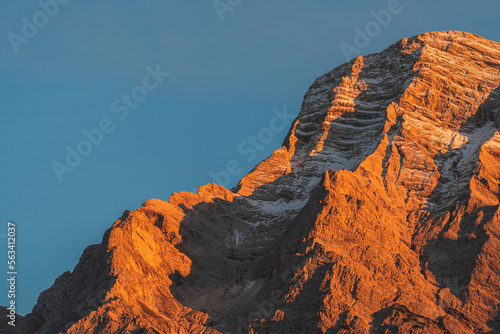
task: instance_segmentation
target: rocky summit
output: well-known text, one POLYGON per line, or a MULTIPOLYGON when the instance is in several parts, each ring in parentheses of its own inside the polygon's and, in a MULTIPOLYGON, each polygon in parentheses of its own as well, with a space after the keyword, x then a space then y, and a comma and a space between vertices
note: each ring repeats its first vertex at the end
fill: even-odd
POLYGON ((282 145, 241 180, 232 191, 215 184, 202 185, 197 192, 174 193, 168 201, 150 199, 134 212, 126 211, 105 234, 101 244, 87 247, 73 271, 62 274, 48 290, 42 292, 33 311, 24 318, 21 333, 207 333, 500 333, 500 111, 500 44, 463 31, 430 32, 401 40, 380 53, 358 57, 315 80, 306 94, 300 111, 282 145))

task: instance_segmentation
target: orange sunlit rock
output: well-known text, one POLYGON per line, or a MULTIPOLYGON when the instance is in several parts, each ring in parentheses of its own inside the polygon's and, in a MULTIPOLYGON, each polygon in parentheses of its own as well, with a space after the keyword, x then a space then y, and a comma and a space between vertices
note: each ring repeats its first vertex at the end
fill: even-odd
POLYGON ((500 331, 500 44, 469 33, 452 31, 427 33, 402 40, 380 53, 357 58, 316 79, 304 98, 303 106, 282 146, 243 178, 234 192, 213 183, 200 187, 197 193, 174 193, 168 202, 155 199, 145 202, 141 208, 124 214, 106 233, 101 244, 87 247, 74 271, 60 276, 52 287, 42 293, 32 313, 25 317, 25 332, 50 333, 317 333, 495 333, 500 331))

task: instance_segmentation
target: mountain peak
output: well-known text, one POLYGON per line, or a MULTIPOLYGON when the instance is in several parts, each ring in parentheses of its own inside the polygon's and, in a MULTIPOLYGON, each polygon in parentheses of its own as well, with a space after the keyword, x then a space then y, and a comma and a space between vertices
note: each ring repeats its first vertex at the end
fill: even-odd
POLYGON ((390 332, 435 333, 489 333, 499 329, 500 281, 500 189, 500 44, 466 32, 449 31, 425 33, 399 41, 380 53, 358 57, 316 79, 306 94, 299 113, 281 147, 244 177, 233 191, 212 183, 199 188, 198 193, 175 193, 167 202, 154 199, 117 220, 106 234, 101 244, 88 247, 72 273, 63 274, 50 289, 42 293, 32 313, 26 316, 27 330, 43 333, 111 333, 314 333, 385 333, 390 332))

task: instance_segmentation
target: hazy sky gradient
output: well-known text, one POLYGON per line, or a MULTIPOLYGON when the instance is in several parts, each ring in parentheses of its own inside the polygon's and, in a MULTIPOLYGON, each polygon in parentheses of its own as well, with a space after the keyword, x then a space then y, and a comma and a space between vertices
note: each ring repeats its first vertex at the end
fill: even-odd
MULTIPOLYGON (((239 162, 243 171, 231 179, 230 186, 236 185, 240 178, 281 144, 291 122, 250 161, 238 153, 239 144, 269 125, 275 108, 298 114, 304 93, 315 78, 347 61, 339 47, 342 42, 353 44, 355 26, 363 29, 367 23, 374 20, 370 12, 386 9, 390 1, 252 1, 244 0, 220 20, 210 0, 190 4, 185 1, 71 0, 26 44, 19 45, 19 54, 15 53, 7 37, 9 31, 21 35, 22 17, 31 18, 41 9, 35 0, 3 1, 0 5, 0 58, 1 164, 0 233, 6 233, 8 219, 18 223, 18 311, 22 314, 30 312, 40 292, 52 285, 56 277, 75 266, 84 248, 93 243, 99 243, 105 230, 127 209, 134 210, 149 198, 168 199, 172 192, 191 190, 199 185, 214 181, 208 173, 223 170, 230 159, 239 162), (65 174, 59 183, 51 165, 54 160, 64 164, 67 144, 74 148, 84 137, 80 131, 96 128, 103 118, 110 118, 116 127, 71 174, 65 174), (154 68, 157 64, 170 75, 122 121, 110 108, 112 102, 142 82, 148 66, 154 68)), ((362 49, 360 55, 381 51, 401 38, 436 30, 465 30, 500 42, 499 2, 401 0, 401 13, 392 16, 390 23, 362 49)), ((0 236, 0 273, 6 274, 6 239, 0 236)), ((7 282, 2 278, 0 286, 0 305, 7 305, 7 282)))

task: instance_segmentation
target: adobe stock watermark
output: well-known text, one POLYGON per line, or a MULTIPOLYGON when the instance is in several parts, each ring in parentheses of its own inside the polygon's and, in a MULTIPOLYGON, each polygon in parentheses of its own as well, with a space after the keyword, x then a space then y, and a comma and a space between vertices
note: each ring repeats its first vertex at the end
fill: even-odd
MULTIPOLYGON (((59 182, 63 182, 63 175, 66 173, 72 173, 74 169, 82 163, 84 157, 88 156, 93 152, 94 148, 100 146, 104 139, 105 135, 112 133, 117 127, 110 118, 105 117, 101 119, 96 127, 90 130, 84 129, 81 132, 84 138, 76 144, 74 148, 68 144, 65 148, 66 151, 65 164, 54 160, 51 165, 59 182)), ((156 65, 155 70, 148 65, 145 70, 148 73, 143 77, 142 84, 136 86, 131 89, 130 94, 121 94, 120 98, 113 100, 110 106, 111 112, 115 114, 122 121, 129 117, 130 111, 137 108, 140 102, 144 101, 147 97, 148 93, 156 89, 170 74, 166 72, 161 72, 160 65, 156 65)))
MULTIPOLYGON (((372 10, 371 9, 370 14, 373 18, 362 27, 356 26, 353 29, 355 33, 353 39, 353 44, 342 42, 339 46, 347 62, 348 61, 355 57, 360 55, 361 51, 369 45, 373 39, 380 35, 382 29, 387 27, 391 23, 393 16, 400 14, 404 8, 400 0, 388 0, 386 8, 378 11, 372 10)), ((407 0, 411 2, 413 0, 407 0)))
POLYGON ((7 294, 9 301, 9 305, 7 308, 9 311, 7 315, 8 320, 8 325, 14 327, 16 326, 16 296, 17 288, 16 290, 17 283, 17 266, 16 262, 17 260, 16 256, 17 248, 16 249, 17 226, 15 222, 7 221, 7 233, 8 237, 7 256, 8 260, 7 261, 7 280, 9 287, 7 294))
MULTIPOLYGON (((244 159, 248 162, 254 161, 258 152, 264 150, 266 146, 274 140, 276 134, 288 128, 291 122, 295 119, 296 115, 288 113, 285 105, 282 112, 275 108, 272 110, 273 116, 270 120, 268 126, 263 128, 254 135, 250 135, 244 140, 240 142, 237 148, 237 151, 241 157, 247 157, 244 159)), ((226 163, 226 168, 217 172, 211 171, 208 175, 218 184, 227 188, 231 185, 232 178, 238 176, 243 170, 239 161, 235 160, 231 160, 226 163)))
POLYGON ((233 12, 236 7, 240 5, 243 1, 244 0, 214 0, 212 4, 221 22, 223 22, 225 18, 224 15, 228 12, 233 12))
POLYGON ((25 15, 21 19, 23 24, 21 28, 20 34, 9 32, 7 36, 14 52, 18 55, 20 45, 29 43, 29 41, 38 35, 40 29, 44 27, 49 23, 50 19, 54 18, 59 12, 62 5, 68 4, 71 0, 39 0, 37 3, 40 8, 40 10, 34 13, 29 20, 25 15))

